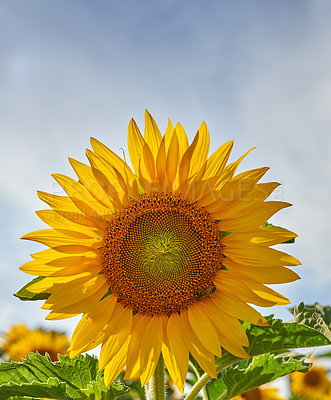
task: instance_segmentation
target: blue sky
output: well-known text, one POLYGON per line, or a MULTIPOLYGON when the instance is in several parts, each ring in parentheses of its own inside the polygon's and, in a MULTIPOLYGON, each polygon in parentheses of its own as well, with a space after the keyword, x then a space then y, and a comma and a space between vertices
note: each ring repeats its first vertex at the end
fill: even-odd
MULTIPOLYGON (((44 323, 45 312, 39 309, 41 303, 23 303, 12 296, 30 278, 18 270, 19 266, 29 260, 29 254, 43 249, 40 245, 18 240, 23 234, 45 227, 33 212, 45 207, 35 194, 37 189, 55 193, 59 190, 51 178, 50 173, 62 173, 74 177, 67 160, 68 156, 84 161, 85 148, 89 146, 89 136, 95 136, 121 155, 120 147, 126 149, 127 124, 132 116, 143 130, 144 109, 148 108, 163 132, 169 116, 174 122, 180 121, 191 139, 204 119, 211 133, 211 152, 229 139, 235 139, 233 159, 252 147, 257 147, 244 161, 242 169, 271 166, 265 181, 281 181, 282 187, 274 197, 293 203, 293 207, 280 212, 271 221, 299 233, 297 243, 284 249, 299 258, 303 265, 297 269, 302 279, 294 283, 278 286, 278 290, 288 296, 295 305, 301 301, 330 304, 331 277, 329 263, 331 176, 331 109, 331 3, 326 0, 302 0, 162 1, 34 0, 3 0, 0 7, 0 129, 1 141, 0 208, 2 227, 0 250, 1 308, 0 329, 5 330, 11 323, 30 320, 30 326, 42 325, 47 328, 58 328, 71 332, 77 320, 44 323)), ((271 310, 279 316, 290 320, 290 315, 284 307, 271 310)))

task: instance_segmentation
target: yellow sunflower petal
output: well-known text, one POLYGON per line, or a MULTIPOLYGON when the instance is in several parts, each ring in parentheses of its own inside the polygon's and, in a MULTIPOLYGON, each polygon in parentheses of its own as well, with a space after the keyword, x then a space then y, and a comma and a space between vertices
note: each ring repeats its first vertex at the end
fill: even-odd
POLYGON ((234 272, 238 272, 254 279, 261 283, 268 284, 275 284, 286 283, 294 281, 300 278, 297 273, 285 267, 261 267, 257 268, 255 267, 245 266, 235 263, 227 264, 227 268, 234 272))
POLYGON ((104 373, 104 377, 105 385, 108 386, 111 384, 124 368, 126 361, 126 357, 130 338, 127 338, 126 342, 123 345, 110 361, 105 368, 104 373))
MULTIPOLYGON (((246 302, 265 307, 274 306, 277 302, 265 298, 258 295, 250 286, 252 280, 246 276, 246 280, 244 275, 239 278, 239 274, 235 274, 231 271, 224 271, 222 270, 215 276, 214 281, 216 288, 222 288, 222 291, 229 294, 229 296, 234 296, 238 293, 240 293, 240 298, 246 302)), ((258 282, 254 280, 254 286, 258 282)), ((225 266, 228 264, 224 262, 225 266)))
MULTIPOLYGON (((231 316, 224 312, 220 313, 216 305, 211 304, 211 302, 206 302, 201 305, 207 315, 209 315, 214 326, 218 334, 222 347, 229 351, 233 355, 243 358, 249 357, 243 347, 249 345, 247 337, 245 332, 243 328, 238 319, 231 316)), ((216 301, 212 300, 213 303, 216 301)))
POLYGON ((72 282, 70 281, 75 280, 79 281, 77 283, 85 282, 85 281, 90 279, 91 275, 85 272, 80 274, 66 277, 47 277, 38 282, 33 284, 29 286, 29 290, 33 293, 48 293, 52 292, 53 288, 54 285, 58 284, 62 284, 72 282))
MULTIPOLYGON (((50 275, 48 276, 56 277, 72 275, 79 274, 85 272, 87 272, 94 276, 100 273, 101 271, 100 265, 100 261, 98 260, 94 260, 89 262, 83 263, 80 265, 74 265, 61 268, 61 269, 54 272, 50 275)), ((49 268, 49 266, 46 267, 49 268)))
POLYGON ((103 369, 109 361, 122 346, 127 339, 130 333, 132 325, 132 310, 125 308, 120 304, 116 304, 114 310, 112 314, 112 319, 105 330, 105 340, 102 346, 100 354, 99 365, 99 369, 103 369))
POLYGON ((155 162, 156 160, 156 156, 158 153, 159 148, 162 138, 161 134, 153 118, 147 110, 145 110, 145 129, 144 138, 150 149, 154 157, 155 162))
POLYGON ((32 260, 22 265, 20 268, 23 272, 33 275, 46 276, 48 276, 62 269, 61 267, 47 266, 45 266, 45 262, 42 260, 32 260))
POLYGON ((180 331, 180 317, 178 313, 176 313, 171 315, 168 321, 167 328, 167 334, 165 338, 163 343, 162 352, 166 366, 172 379, 177 387, 179 391, 183 392, 187 373, 188 370, 189 354, 187 347, 180 331))
POLYGON ((96 180, 91 168, 85 164, 71 158, 69 158, 69 161, 80 181, 93 197, 104 206, 110 209, 114 210, 114 205, 96 180))
POLYGON ((58 277, 63 276, 74 275, 86 272, 96 275, 100 272, 100 262, 96 259, 92 259, 84 261, 84 258, 80 257, 77 258, 76 262, 71 262, 71 257, 63 257, 56 259, 57 263, 56 265, 55 261, 48 263, 41 259, 33 260, 21 266, 20 268, 23 272, 28 273, 33 275, 58 277))
POLYGON ((188 319, 193 330, 199 339, 210 352, 220 357, 221 357, 220 343, 219 342, 218 337, 214 329, 212 324, 209 319, 204 313, 199 306, 199 304, 193 304, 188 310, 188 319))
POLYGON ((146 325, 148 322, 148 318, 143 315, 136 314, 134 317, 134 330, 130 339, 127 355, 126 371, 126 375, 125 375, 127 379, 134 375, 135 370, 136 366, 139 366, 139 372, 140 370, 141 348, 141 343, 144 333, 146 325))
POLYGON ((86 155, 90 162, 92 169, 93 174, 99 185, 104 192, 104 196, 108 197, 116 210, 121 208, 123 203, 125 204, 128 202, 127 193, 127 188, 124 179, 118 171, 108 162, 101 157, 86 149, 86 155))
POLYGON ((88 248, 95 248, 100 247, 100 243, 97 242, 96 239, 86 239, 69 236, 65 234, 59 232, 52 229, 44 229, 46 230, 41 230, 29 233, 23 236, 22 235, 22 239, 30 240, 38 242, 50 247, 62 246, 67 245, 73 245, 77 244, 77 246, 84 246, 88 248))
POLYGON ((74 331, 71 339, 70 348, 70 357, 74 357, 84 351, 86 351, 87 345, 91 350, 91 343, 96 345, 100 344, 95 341, 95 339, 104 329, 110 321, 117 300, 115 296, 110 295, 101 301, 96 305, 86 314, 84 314, 74 331))
POLYGON ((267 221, 272 216, 277 212, 282 209, 291 206, 290 203, 274 201, 268 201, 261 204, 254 210, 250 213, 246 215, 239 218, 225 219, 221 220, 219 224, 221 230, 228 232, 244 232, 252 230, 257 228, 267 221))
POLYGON ((94 251, 89 250, 78 253, 78 252, 74 255, 65 256, 65 260, 63 260, 63 254, 52 248, 48 248, 50 249, 45 249, 36 253, 31 254, 31 257, 36 260, 43 260, 48 265, 57 266, 63 266, 62 261, 66 263, 65 266, 69 264, 86 260, 94 259, 97 257, 94 251), (59 261, 56 260, 61 258, 60 265, 59 265, 59 261))
POLYGON ((48 320, 58 320, 71 318, 76 316, 80 314, 78 313, 57 313, 52 311, 52 312, 49 313, 46 318, 48 320))
POLYGON ((192 329, 189 322, 187 312, 186 310, 181 313, 180 318, 181 331, 184 341, 193 357, 196 359, 202 369, 209 375, 215 379, 217 379, 217 376, 215 364, 214 354, 209 351, 201 342, 192 329))
POLYGON ((155 169, 155 164, 154 157, 147 143, 146 142, 143 146, 143 159, 145 160, 146 170, 147 168, 149 178, 151 182, 155 182, 156 178, 155 169))
POLYGON ((105 218, 110 218, 111 214, 110 210, 103 206, 92 197, 84 186, 72 179, 66 176, 58 174, 52 174, 53 177, 59 184, 64 190, 79 209, 82 212, 87 215, 96 219, 102 220, 101 215, 105 218))
MULTIPOLYGON (((186 369, 184 378, 182 377, 180 368, 178 367, 177 362, 177 358, 175 354, 170 350, 170 346, 167 341, 165 338, 162 344, 162 353, 165 364, 165 365, 170 376, 170 377, 176 386, 178 390, 182 393, 184 392, 185 382, 186 384, 187 367, 186 369)), ((187 359, 189 355, 189 354, 188 350, 186 350, 187 352, 187 359)), ((188 366, 188 362, 187 360, 187 364, 188 366)))
MULTIPOLYGON (((243 191, 237 198, 233 197, 225 197, 221 194, 223 201, 216 201, 208 206, 208 210, 213 213, 213 215, 216 220, 229 219, 233 218, 237 219, 248 214, 256 209, 263 201, 267 199, 270 195, 280 184, 276 182, 270 182, 272 183, 260 184, 256 184, 251 191, 252 186, 250 183, 241 185, 243 186, 243 191)), ((221 189, 220 193, 222 193, 221 189)))
MULTIPOLYGON (((178 140, 179 154, 179 161, 181 160, 184 154, 188 148, 189 147, 188 142, 187 136, 185 131, 182 125, 178 122, 175 127, 175 129, 173 135, 176 135, 178 140)), ((170 146, 169 148, 169 153, 170 151, 170 146)))
POLYGON ((178 138, 175 132, 172 136, 169 147, 169 150, 167 155, 166 166, 166 171, 168 186, 170 188, 172 188, 176 178, 177 173, 178 165, 180 161, 179 146, 178 138))
POLYGON ((191 160, 189 174, 189 178, 193 177, 199 172, 206 161, 208 156, 210 142, 210 138, 208 128, 204 121, 199 128, 198 132, 196 136, 198 136, 197 144, 194 149, 191 160))
POLYGON ((220 174, 219 188, 223 186, 225 182, 226 182, 233 177, 243 159, 253 150, 256 148, 251 148, 248 150, 240 157, 235 161, 225 166, 224 170, 222 174, 220 174))
MULTIPOLYGON (((231 281, 233 285, 238 285, 238 281, 245 282, 245 285, 259 297, 266 300, 268 302, 272 302, 274 305, 289 304, 290 302, 286 297, 271 289, 262 284, 253 278, 243 275, 238 272, 226 271, 220 271, 216 279, 227 280, 227 286, 231 287, 231 281)), ((257 305, 261 305, 253 299, 251 301, 247 300, 247 301, 257 305)), ((250 294, 246 291, 245 296, 250 294)), ((223 288, 223 291, 228 289, 223 288)))
POLYGON ((268 246, 279 244, 297 237, 295 233, 285 229, 276 228, 272 227, 261 227, 257 229, 249 232, 241 233, 237 233, 234 235, 228 235, 223 238, 223 242, 226 246, 237 245, 247 243, 268 246))
POLYGON ((278 250, 259 245, 239 244, 238 245, 224 246, 224 254, 235 262, 250 266, 264 266, 268 265, 273 266, 296 266, 302 264, 296 258, 278 250))
MULTIPOLYGON (((241 196, 241 191, 248 190, 244 187, 248 184, 250 188, 254 182, 247 182, 243 180, 239 182, 233 182, 233 177, 242 159, 250 152, 248 151, 241 157, 235 162, 225 167, 220 177, 218 177, 218 180, 213 189, 208 192, 199 200, 199 204, 203 207, 207 207, 208 205, 208 209, 211 213, 210 206, 217 201, 221 200, 221 203, 227 202, 228 203, 234 198, 241 196)), ((262 174, 265 173, 266 169, 262 167, 262 174)))
POLYGON ((102 157, 103 159, 108 161, 121 175, 126 181, 126 185, 132 185, 136 178, 130 167, 127 165, 126 161, 124 161, 116 154, 106 146, 95 138, 90 139, 92 147, 96 154, 102 157))
POLYGON ((70 256, 60 257, 57 255, 51 260, 46 260, 45 265, 50 266, 54 266, 64 268, 83 267, 87 264, 91 266, 94 265, 98 265, 100 271, 100 260, 94 252, 94 254, 91 252, 90 252, 80 255, 74 255, 70 256))
POLYGON ((130 341, 128 349, 126 368, 124 379, 136 380, 139 379, 140 373, 140 354, 141 352, 139 347, 141 338, 143 333, 144 324, 146 324, 145 317, 141 314, 135 314, 132 319, 132 331, 129 337, 130 341), (141 322, 139 321, 144 320, 141 322))
POLYGON ((213 296, 215 303, 220 310, 232 316, 253 324, 263 326, 268 325, 267 321, 263 318, 261 314, 254 309, 243 301, 237 296, 232 297, 222 292, 222 288, 218 288, 213 296))
POLYGON ((58 213, 52 210, 41 210, 36 212, 39 218, 47 224, 52 228, 64 234, 78 238, 85 239, 93 239, 100 237, 105 232, 102 230, 92 230, 91 228, 77 224, 72 221, 68 220, 58 213))
POLYGON ((97 275, 84 282, 80 282, 77 280, 72 281, 58 287, 54 286, 54 291, 41 308, 48 309, 52 309, 56 312, 61 313, 67 313, 71 312, 76 313, 84 313, 100 301, 103 296, 107 291, 107 285, 103 276, 97 275))
MULTIPOLYGON (((259 283, 257 283, 254 287, 253 291, 258 295, 263 298, 275 302, 275 305, 281 305, 290 304, 290 300, 286 298, 286 297, 271 289, 259 283)), ((249 285, 253 288, 253 283, 249 285)))
POLYGON ((195 179, 195 181, 199 181, 203 180, 208 179, 215 176, 220 176, 227 162, 232 150, 234 141, 232 140, 225 143, 214 152, 205 162, 200 169, 200 170, 195 179))
MULTIPOLYGON (((95 217, 94 215, 87 215, 81 212, 81 211, 69 197, 60 196, 49 194, 44 192, 38 191, 37 193, 39 198, 43 201, 47 203, 55 212, 67 219, 75 223, 86 226, 94 228, 103 228, 106 226, 106 222, 104 220, 100 220, 99 216, 95 217)), ((82 203, 79 205, 82 207, 82 203)))
POLYGON ((192 157, 197 146, 199 141, 199 130, 192 143, 188 148, 184 154, 180 162, 179 169, 179 186, 181 187, 187 179, 189 176, 192 169, 191 165, 193 161, 192 157))
MULTIPOLYGON (((231 217, 237 218, 248 213, 249 207, 256 206, 257 202, 265 200, 279 184, 268 184, 270 191, 264 190, 265 191, 260 190, 260 185, 256 183, 257 179, 238 181, 234 179, 225 184, 220 190, 214 191, 212 196, 205 197, 201 200, 207 207, 209 212, 212 213, 215 219, 223 219, 231 217), (261 194, 266 194, 266 196, 261 199, 261 194)), ((260 168, 260 177, 266 170, 266 168, 260 168)))
POLYGON ((168 119, 168 123, 166 131, 164 135, 165 145, 166 154, 168 154, 169 148, 173 133, 174 133, 174 127, 170 119, 168 119))
POLYGON ((161 190, 167 191, 167 186, 165 185, 166 181, 165 179, 166 175, 166 156, 165 141, 165 137, 163 137, 157 154, 156 161, 156 165, 157 179, 161 190))
POLYGON ((163 337, 164 326, 166 322, 167 316, 159 316, 157 317, 152 317, 146 327, 141 345, 141 363, 140 374, 141 384, 144 385, 149 381, 153 374, 159 359, 161 352, 163 337))
POLYGON ((60 196, 52 194, 47 193, 42 191, 37 191, 38 196, 41 200, 45 202, 52 208, 58 210, 66 210, 67 212, 71 212, 71 211, 75 212, 80 212, 80 210, 70 198, 65 196, 60 196))
POLYGON ((148 160, 151 164, 151 157, 154 158, 147 144, 141 134, 138 127, 133 119, 131 119, 128 129, 128 146, 130 158, 134 169, 137 175, 142 175, 145 179, 150 177, 147 169, 146 162, 144 158, 144 152, 145 150, 145 155, 150 159, 148 160))

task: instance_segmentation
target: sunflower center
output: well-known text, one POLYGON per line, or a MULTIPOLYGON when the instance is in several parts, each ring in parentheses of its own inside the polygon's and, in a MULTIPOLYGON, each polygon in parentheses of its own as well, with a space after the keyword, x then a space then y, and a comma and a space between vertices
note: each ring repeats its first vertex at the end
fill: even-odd
POLYGON ((55 351, 51 349, 47 348, 42 348, 37 347, 36 349, 33 349, 30 351, 36 353, 34 352, 38 351, 38 353, 44 356, 45 356, 47 352, 53 362, 59 361, 58 360, 58 352, 55 351))
POLYGON ((142 194, 137 200, 133 200, 128 207, 114 215, 113 219, 109 221, 108 232, 104 237, 101 251, 103 263, 103 272, 108 281, 110 290, 123 305, 131 307, 135 312, 152 315, 170 315, 174 312, 179 312, 204 297, 211 295, 216 289, 212 282, 217 270, 221 268, 222 254, 222 234, 218 229, 216 223, 207 212, 179 196, 167 193, 142 194))
POLYGON ((311 386, 318 386, 320 383, 321 379, 320 378, 320 374, 316 371, 312 370, 305 374, 304 378, 306 385, 311 386))

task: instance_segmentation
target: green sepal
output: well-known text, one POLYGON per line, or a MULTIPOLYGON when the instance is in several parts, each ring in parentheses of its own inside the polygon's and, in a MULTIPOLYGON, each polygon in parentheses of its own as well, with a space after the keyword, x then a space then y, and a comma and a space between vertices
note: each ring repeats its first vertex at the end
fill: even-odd
POLYGON ((38 276, 40 277, 35 278, 24 286, 16 293, 13 295, 24 301, 29 301, 44 300, 48 299, 51 294, 52 293, 34 293, 27 290, 29 286, 40 281, 46 277, 42 277, 38 276))

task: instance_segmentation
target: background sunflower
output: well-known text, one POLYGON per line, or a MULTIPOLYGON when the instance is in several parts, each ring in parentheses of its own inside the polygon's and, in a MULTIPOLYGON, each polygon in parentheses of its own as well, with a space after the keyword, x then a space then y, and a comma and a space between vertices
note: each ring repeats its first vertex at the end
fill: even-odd
POLYGON ((47 352, 53 362, 58 360, 58 354, 64 355, 67 354, 67 350, 69 345, 69 340, 67 336, 59 332, 51 331, 47 331, 40 329, 31 330, 24 324, 14 324, 1 338, 1 347, 5 354, 10 360, 19 361, 27 357, 30 352, 37 352, 40 354, 45 355, 47 352))
POLYGON ((304 373, 295 372, 290 374, 291 390, 293 395, 298 398, 313 400, 331 400, 331 383, 328 377, 327 370, 322 366, 313 365, 308 372, 304 373))

